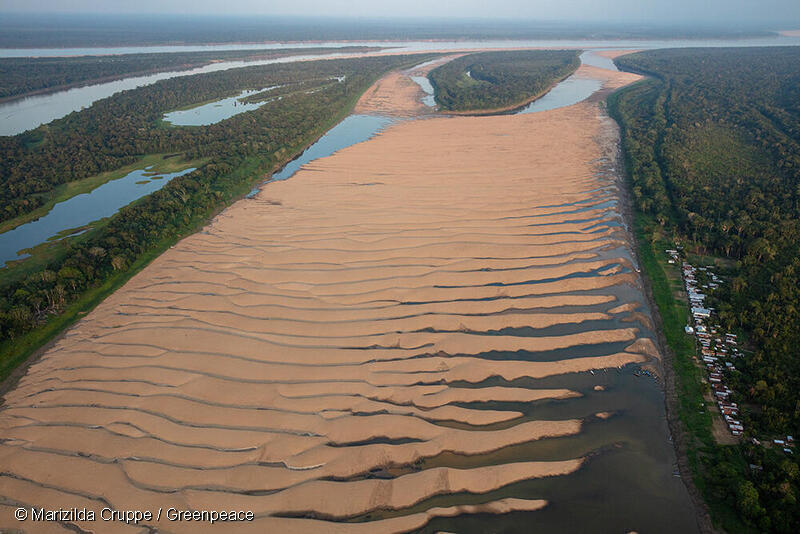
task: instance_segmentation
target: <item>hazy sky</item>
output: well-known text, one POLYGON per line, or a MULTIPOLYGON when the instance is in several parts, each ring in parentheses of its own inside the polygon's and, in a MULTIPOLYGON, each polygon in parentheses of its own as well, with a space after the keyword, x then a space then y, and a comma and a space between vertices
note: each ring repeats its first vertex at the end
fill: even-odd
POLYGON ((540 19, 549 20, 683 22, 718 25, 727 21, 739 23, 774 21, 783 28, 800 25, 800 0, 0 0, 0 11, 17 12, 188 13, 223 14, 321 15, 351 16, 401 16, 410 17, 443 16, 540 19))

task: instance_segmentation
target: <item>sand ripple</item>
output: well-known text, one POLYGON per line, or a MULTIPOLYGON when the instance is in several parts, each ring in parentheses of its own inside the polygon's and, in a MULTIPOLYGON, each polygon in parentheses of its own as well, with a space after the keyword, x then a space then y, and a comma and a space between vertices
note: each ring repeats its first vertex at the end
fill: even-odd
MULTIPOLYGON (((509 447, 579 435, 587 422, 581 417, 548 421, 531 416, 530 406, 575 402, 590 388, 552 386, 553 381, 649 361, 659 355, 641 327, 648 322, 636 305, 621 300, 617 289, 634 281, 625 235, 620 231, 610 121, 594 103, 549 112, 516 116, 440 118, 400 123, 372 140, 306 166, 290 181, 270 184, 256 198, 239 202, 151 264, 50 348, 6 397, 0 417, 0 490, 4 519, 13 506, 221 509, 253 510, 255 522, 224 527, 226 532, 372 532, 417 530, 436 517, 538 510, 548 502, 501 496, 496 491, 526 479, 569 476, 589 460, 584 457, 493 464, 480 458, 509 447), (448 455, 472 456, 471 467, 425 464, 448 455), (438 507, 430 499, 447 494, 454 506, 438 507)), ((363 109, 384 109, 392 92, 402 91, 413 113, 419 91, 398 76, 386 79, 360 103, 363 109)), ((137 531, 128 525, 76 524, 86 530, 137 531)), ((153 527, 191 533, 196 526, 150 522, 153 527)), ((603 412, 584 416, 594 424, 609 424, 603 412)))

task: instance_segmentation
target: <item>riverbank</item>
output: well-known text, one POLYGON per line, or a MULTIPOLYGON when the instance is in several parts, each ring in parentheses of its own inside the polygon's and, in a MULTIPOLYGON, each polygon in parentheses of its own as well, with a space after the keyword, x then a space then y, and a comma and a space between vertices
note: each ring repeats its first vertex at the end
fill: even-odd
POLYGON ((34 210, 18 217, 0 222, 0 234, 9 231, 23 224, 39 219, 51 211, 55 204, 68 200, 78 195, 88 193, 110 181, 121 178, 135 170, 150 168, 147 172, 161 174, 178 172, 193 167, 199 167, 207 160, 195 160, 187 161, 181 158, 181 154, 150 154, 141 157, 134 163, 115 170, 106 172, 80 180, 63 184, 55 189, 43 195, 44 203, 34 210))
MULTIPOLYGON (((687 335, 684 329, 689 320, 687 302, 676 294, 676 285, 667 273, 670 266, 663 250, 671 247, 673 243, 664 241, 659 232, 663 229, 653 219, 634 207, 630 195, 631 182, 629 157, 620 145, 620 161, 624 169, 627 184, 625 197, 627 217, 630 222, 636 256, 641 267, 644 288, 655 320, 658 344, 665 358, 663 367, 666 413, 677 459, 677 467, 691 497, 701 533, 716 534, 720 523, 737 532, 745 532, 730 504, 710 498, 707 477, 701 457, 713 454, 712 413, 706 409, 701 373, 694 361, 696 350, 693 338, 687 335)), ((619 93, 611 95, 608 101, 609 112, 621 129, 626 128, 617 110, 619 93)), ((613 58, 634 51, 609 52, 607 56, 613 58)), ((677 286, 682 288, 679 276, 677 286)))
MULTIPOLYGON (((235 169, 226 175, 224 181, 225 190, 215 195, 215 203, 210 210, 199 213, 186 213, 180 223, 180 231, 165 236, 140 253, 135 261, 121 269, 114 268, 102 281, 87 288, 63 309, 47 313, 46 318, 39 326, 20 336, 4 340, 0 345, 0 379, 5 380, 16 366, 34 361, 41 353, 41 349, 89 311, 159 254, 186 236, 196 231, 228 204, 248 195, 254 185, 293 160, 314 143, 328 130, 350 114, 361 92, 357 92, 348 99, 338 113, 329 117, 325 122, 316 125, 299 144, 283 148, 274 154, 247 158, 235 169)), ((10 271, 8 276, 23 277, 30 273, 34 274, 51 265, 63 262, 68 253, 85 246, 85 241, 97 238, 96 232, 89 232, 69 240, 69 246, 51 247, 49 251, 53 255, 43 259, 43 264, 34 267, 35 258, 30 262, 25 262, 17 269, 10 271)), ((3 387, 8 388, 13 386, 4 382, 3 387)), ((412 66, 414 62, 410 61, 405 66, 412 66)), ((216 190, 224 185, 217 183, 216 190)), ((109 220, 116 221, 116 216, 109 220)))
MULTIPOLYGON (((81 79, 71 83, 57 84, 8 96, 0 97, 0 105, 39 95, 46 95, 83 87, 107 83, 128 78, 133 78, 168 72, 182 72, 201 68, 216 63, 231 61, 248 62, 255 62, 297 56, 336 54, 361 54, 382 51, 381 47, 355 46, 336 48, 312 48, 285 50, 244 50, 240 52, 222 51, 215 57, 209 57, 209 52, 187 53, 174 53, 186 58, 186 61, 166 64, 160 67, 131 69, 127 71, 81 79), (192 60, 192 55, 204 57, 192 60)), ((82 74, 80 68, 87 68, 87 65, 66 65, 52 75, 61 77, 80 78, 82 74), (73 73, 63 72, 70 67, 74 69, 73 73)), ((21 64, 17 68, 30 68, 29 64, 21 63, 26 58, 0 58, 0 71, 4 70, 12 74, 14 69, 2 63, 14 62, 21 64)), ((43 61, 56 62, 85 61, 87 56, 80 56, 76 58, 63 57, 43 58, 27 58, 29 62, 43 61)), ((122 55, 118 61, 135 61, 139 59, 136 55, 122 55)), ((168 57, 168 53, 163 56, 157 56, 151 60, 157 62, 168 57)), ((88 56, 99 62, 103 62, 104 56, 88 56)), ((31 71, 30 76, 37 76, 37 72, 31 71)), ((30 84, 32 80, 27 79, 26 83, 30 84)), ((47 64, 39 68, 48 68, 47 64)), ((93 67, 89 63, 88 68, 93 67)))
POLYGON ((455 531, 470 513, 492 512, 469 519, 511 529, 529 523, 531 512, 545 530, 564 524, 566 506, 573 525, 604 525, 614 530, 692 531, 680 483, 671 474, 661 395, 654 381, 634 373, 639 364, 657 362, 618 218, 613 126, 596 103, 587 102, 566 108, 518 116, 434 118, 400 122, 373 139, 308 164, 289 181, 268 183, 254 198, 240 201, 154 260, 50 347, 6 396, 0 423, 8 440, 0 445, 2 469, 14 473, 14 495, 34 506, 47 492, 51 500, 100 492, 114 507, 162 505, 196 509, 232 506, 255 510, 253 529, 403 530, 409 525, 455 531), (599 483, 605 510, 627 509, 627 514, 596 514, 597 498, 581 489, 599 483))
POLYGON ((373 114, 385 116, 406 118, 417 117, 434 113, 435 109, 424 104, 422 100, 424 94, 420 86, 412 80, 411 75, 426 76, 432 70, 442 64, 462 56, 463 54, 449 55, 422 65, 415 66, 407 71, 395 71, 388 74, 376 82, 359 100, 354 109, 355 114, 373 114))

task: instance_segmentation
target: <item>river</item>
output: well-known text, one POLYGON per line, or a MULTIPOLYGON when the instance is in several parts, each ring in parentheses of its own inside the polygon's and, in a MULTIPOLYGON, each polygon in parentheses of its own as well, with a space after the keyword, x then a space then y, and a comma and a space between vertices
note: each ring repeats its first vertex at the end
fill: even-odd
MULTIPOLYGON (((731 40, 520 40, 401 42, 395 41, 375 42, 277 43, 254 45, 165 46, 143 47, 48 49, 0 49, 0 57, 72 56, 92 54, 99 55, 137 53, 158 53, 199 51, 301 48, 306 47, 376 46, 392 48, 392 52, 417 53, 438 50, 444 51, 518 48, 643 49, 679 47, 800 45, 800 38, 777 36, 753 39, 731 40)), ((0 135, 14 135, 32 129, 73 112, 89 106, 96 101, 122 91, 151 84, 164 79, 251 66, 307 60, 351 57, 356 54, 328 54, 324 55, 304 55, 254 61, 224 61, 189 70, 164 72, 75 88, 44 95, 38 95, 0 104, 0 135)))
MULTIPOLYGON (((138 170, 121 179, 110 181, 87 194, 83 194, 58 204, 45 216, 0 235, 0 269, 9 261, 27 258, 28 254, 19 252, 39 245, 70 229, 82 227, 101 218, 110 216, 122 207, 158 189, 171 179, 187 172, 168 174, 159 182, 139 183, 145 170, 138 170)), ((390 118, 371 115, 351 115, 329 131, 296 158, 265 182, 255 187, 249 196, 255 195, 266 182, 289 179, 302 166, 319 158, 326 157, 342 149, 368 140, 393 122, 390 118)), ((525 114, 568 106, 584 100, 600 88, 601 84, 598 80, 577 77, 573 75, 556 85, 553 89, 518 112, 525 114)), ((247 91, 240 95, 188 110, 173 112, 166 115, 164 119, 177 126, 209 124, 259 106, 264 103, 234 105, 238 99, 252 93, 247 91)), ((610 59, 585 51, 581 56, 582 63, 617 70, 610 59)), ((426 76, 410 76, 424 91, 422 99, 427 106, 434 106, 433 88, 426 76)), ((422 68, 431 62, 426 62, 414 68, 422 68)))
MULTIPOLYGON (((652 323, 620 221, 615 129, 596 105, 568 107, 538 121, 535 114, 400 121, 380 136, 305 167, 290 181, 282 180, 315 156, 313 149, 282 172, 254 198, 236 203, 199 232, 180 242, 89 315, 39 361, 6 398, 8 444, 0 469, 57 499, 85 493, 88 486, 63 465, 96 470, 102 493, 142 508, 148 497, 141 487, 156 487, 169 502, 189 493, 199 509, 224 500, 239 509, 256 509, 261 531, 345 528, 351 525, 329 521, 375 521, 373 531, 525 532, 697 532, 691 502, 676 471, 660 386, 640 365, 658 365, 651 350, 652 323), (401 522, 435 510, 450 510, 427 525, 376 523, 395 515, 401 522), (505 504, 500 513, 468 515, 469 506, 493 502, 505 504), (125 463, 127 476, 117 476, 116 462, 125 463)), ((361 138, 375 124, 352 115, 317 143, 361 138)))

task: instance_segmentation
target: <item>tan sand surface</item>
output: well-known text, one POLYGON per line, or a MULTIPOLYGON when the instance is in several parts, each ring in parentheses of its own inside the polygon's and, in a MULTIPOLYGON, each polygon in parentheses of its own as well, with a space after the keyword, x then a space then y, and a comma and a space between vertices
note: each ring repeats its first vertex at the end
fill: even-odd
POLYGON ((435 109, 425 105, 422 101, 424 93, 420 86, 412 80, 410 76, 425 76, 434 68, 464 54, 455 54, 417 66, 406 71, 393 71, 382 78, 367 91, 359 100, 354 110, 355 114, 375 114, 398 117, 409 117, 433 113, 435 109))
POLYGON ((611 90, 619 88, 642 79, 642 76, 628 72, 616 71, 612 71, 589 65, 582 64, 576 72, 576 76, 597 79, 603 81, 603 88, 607 90, 611 90))
MULTIPOLYGON (((419 529, 437 516, 540 510, 547 501, 486 496, 483 503, 435 507, 427 501, 437 495, 485 494, 530 478, 571 476, 586 460, 489 462, 490 453, 536 441, 581 435, 583 419, 542 420, 530 415, 530 403, 569 403, 585 390, 570 387, 570 376, 658 361, 657 348, 641 331, 647 318, 639 306, 620 300, 616 287, 637 282, 625 253, 628 236, 617 227, 598 224, 620 219, 609 201, 617 200, 615 128, 600 106, 591 99, 571 107, 527 115, 444 118, 400 122, 373 139, 308 164, 289 181, 268 184, 255 198, 240 201, 143 270, 47 350, 5 398, 0 415, 0 505, 114 507, 125 509, 242 509, 256 512, 256 521, 214 528, 226 532, 401 532, 419 529), (424 468, 425 461, 449 455, 471 456, 471 468, 442 465, 424 468), (544 378, 560 385, 532 386, 544 378), (369 522, 347 522, 370 514, 369 522)), ((405 73, 391 73, 363 96, 357 111, 412 116, 421 114, 418 88, 405 73)), ((602 79, 607 90, 637 79, 631 75, 582 66, 577 75, 602 79)), ((200 532, 212 529, 161 521, 148 524, 170 532, 200 532)), ((79 524, 80 528, 105 532, 136 531, 125 524, 79 524)), ((598 407, 588 419, 602 425, 610 414, 598 407)))
POLYGON ((629 49, 627 50, 610 50, 594 51, 593 53, 599 56, 605 57, 610 59, 614 59, 621 56, 642 51, 639 49, 629 49))

